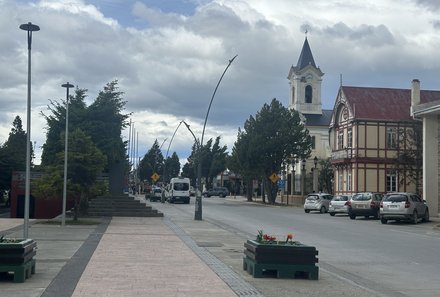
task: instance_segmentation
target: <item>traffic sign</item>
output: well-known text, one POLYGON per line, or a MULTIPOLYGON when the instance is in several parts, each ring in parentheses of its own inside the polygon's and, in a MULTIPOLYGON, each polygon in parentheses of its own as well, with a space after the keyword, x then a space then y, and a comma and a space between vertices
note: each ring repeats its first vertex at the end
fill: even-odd
POLYGON ((277 174, 275 173, 274 173, 268 178, 274 183, 275 183, 277 182, 279 178, 277 174))
POLYGON ((156 173, 152 173, 154 174, 151 176, 151 178, 155 183, 158 179, 159 181, 160 175, 156 173))

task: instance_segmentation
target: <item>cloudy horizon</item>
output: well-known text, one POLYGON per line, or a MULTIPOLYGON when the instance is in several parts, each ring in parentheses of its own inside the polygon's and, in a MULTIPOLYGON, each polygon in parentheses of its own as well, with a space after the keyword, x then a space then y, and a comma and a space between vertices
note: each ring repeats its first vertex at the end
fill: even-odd
MULTIPOLYGON (((437 78, 440 71, 439 47, 440 43, 440 2, 424 0, 343 1, 329 0, 301 1, 284 0, 270 1, 246 0, 142 0, 136 1, 110 0, 20 1, 0 0, 1 47, 0 64, 0 99, 2 104, 0 120, 0 144, 6 141, 16 115, 20 116, 26 128, 27 53, 26 33, 18 28, 20 24, 30 22, 40 25, 41 30, 34 33, 32 47, 32 118, 31 141, 37 144, 37 164, 45 138, 45 123, 40 111, 46 111, 50 100, 63 101, 66 91, 60 85, 69 82, 82 89, 88 89, 88 105, 92 102, 107 83, 116 79, 127 103, 126 112, 134 113, 131 118, 139 136, 139 158, 151 148, 155 139, 160 143, 167 139, 162 149, 164 155, 178 123, 184 119, 198 138, 201 134, 204 120, 213 91, 230 58, 239 55, 228 70, 218 90, 210 112, 204 140, 221 136, 222 142, 231 150, 240 126, 275 97, 287 107, 289 89, 287 75, 291 66, 296 64, 305 38, 305 30, 316 63, 324 73, 322 85, 323 108, 332 109, 342 79, 342 85, 409 89, 413 78, 419 78, 423 90, 440 90, 437 78)), ((180 128, 170 148, 170 156, 175 150, 183 161, 190 155, 193 139, 190 133, 180 128)), ((123 137, 128 140, 128 128, 123 137)))

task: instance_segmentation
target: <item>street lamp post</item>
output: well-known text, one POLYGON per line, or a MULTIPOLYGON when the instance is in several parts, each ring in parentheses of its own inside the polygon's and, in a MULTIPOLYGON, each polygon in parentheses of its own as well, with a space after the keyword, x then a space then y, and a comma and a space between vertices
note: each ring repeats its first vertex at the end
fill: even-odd
POLYGON ((292 165, 291 180, 291 192, 292 196, 295 195, 295 184, 296 174, 295 169, 297 161, 295 157, 292 161, 292 165))
POLYGON ((201 187, 201 176, 202 166, 201 151, 203 146, 203 142, 206 125, 209 114, 210 109, 217 90, 223 77, 231 64, 237 56, 236 54, 229 62, 221 76, 216 86, 212 95, 210 103, 206 114, 202 133, 201 140, 199 144, 198 161, 198 172, 197 176, 198 190, 196 195, 195 208, 195 212, 194 219, 197 220, 202 220, 202 210, 201 187))
POLYGON ((315 156, 313 160, 314 160, 313 177, 313 190, 316 194, 318 191, 318 171, 317 166, 318 162, 318 158, 315 156))
POLYGON ((31 152, 30 142, 31 126, 31 115, 30 117, 31 109, 31 52, 32 36, 32 32, 41 30, 38 26, 29 22, 26 24, 22 24, 18 27, 27 32, 28 56, 28 74, 27 97, 27 132, 26 155, 26 165, 25 188, 25 194, 24 217, 24 231, 23 236, 26 240, 28 238, 29 216, 30 192, 30 174, 31 152))
POLYGON ((67 163, 68 157, 68 127, 69 105, 69 88, 73 88, 75 86, 67 82, 66 84, 62 84, 61 86, 66 89, 66 113, 65 134, 65 144, 64 165, 64 176, 63 191, 62 212, 62 221, 60 225, 65 226, 66 209, 67 191, 67 167, 68 161, 67 163))
POLYGON ((305 194, 305 180, 306 168, 305 170, 306 160, 304 159, 302 159, 301 164, 302 168, 301 169, 301 196, 304 196, 305 194))
MULTIPOLYGON (((167 157, 168 159, 169 150, 174 138, 176 133, 183 121, 184 120, 180 121, 173 134, 169 143, 166 154, 164 167, 163 170, 163 175, 162 173, 163 179, 163 184, 165 184, 166 163, 166 161, 167 157)), ((162 187, 161 199, 161 203, 165 203, 165 194, 164 187, 162 187)))

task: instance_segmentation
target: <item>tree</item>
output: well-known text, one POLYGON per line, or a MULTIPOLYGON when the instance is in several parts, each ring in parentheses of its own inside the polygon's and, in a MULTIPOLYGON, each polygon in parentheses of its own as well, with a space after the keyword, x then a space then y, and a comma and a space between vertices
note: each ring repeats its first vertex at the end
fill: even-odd
MULTIPOLYGON (((23 130, 21 118, 17 115, 12 123, 12 127, 7 140, 0 148, 0 189, 9 189, 11 184, 12 172, 15 171, 22 171, 26 170, 26 156, 27 150, 26 146, 27 138, 27 133, 23 130)), ((31 156, 33 156, 33 150, 31 145, 31 156)), ((31 160, 32 163, 32 157, 31 160)))
POLYGON ((91 136, 96 145, 107 157, 107 168, 111 167, 114 164, 126 160, 126 145, 122 140, 121 135, 122 129, 126 128, 129 124, 127 120, 131 114, 122 114, 126 103, 122 97, 124 93, 119 91, 117 85, 119 81, 116 80, 109 83, 105 86, 103 91, 100 91, 98 96, 94 102, 89 107, 87 111, 88 115, 86 133, 91 136))
POLYGON ((150 180, 154 172, 159 174, 163 172, 164 160, 157 138, 148 152, 147 152, 141 160, 138 168, 139 172, 139 178, 142 180, 150 180))
POLYGON ((278 188, 277 184, 272 182, 269 177, 273 174, 278 174, 283 163, 293 156, 300 158, 307 158, 311 152, 311 139, 307 129, 305 129, 298 112, 285 108, 278 100, 273 99, 270 104, 265 104, 255 117, 251 117, 244 123, 244 131, 239 131, 237 140, 232 151, 232 163, 234 167, 242 176, 251 177, 259 176, 262 179, 265 187, 268 191, 268 198, 270 203, 274 204, 278 188))
POLYGON ((212 185, 213 178, 226 169, 227 146, 220 146, 220 141, 221 137, 219 135, 213 144, 212 138, 208 140, 206 144, 202 146, 199 153, 197 144, 193 144, 191 155, 187 159, 188 162, 184 165, 182 173, 183 176, 191 178, 195 183, 196 178, 198 174, 198 168, 199 160, 201 160, 202 167, 201 170, 201 178, 205 181, 208 188, 212 185))
POLYGON ((398 173, 400 184, 415 184, 415 193, 421 194, 423 178, 423 122, 415 121, 410 124, 409 127, 398 129, 399 148, 395 160, 395 166, 398 173))
MULTIPOLYGON (((52 165, 58 162, 56 157, 57 153, 64 151, 64 144, 59 141, 61 133, 65 133, 66 115, 66 103, 64 99, 61 102, 50 100, 50 103, 47 107, 50 113, 48 114, 41 112, 47 123, 46 141, 43 145, 43 150, 41 160, 41 164, 43 167, 52 165)), ((69 100, 69 128, 70 132, 77 128, 87 131, 86 115, 87 109, 85 101, 87 89, 75 88, 75 95, 70 95, 69 100)))
MULTIPOLYGON (((74 220, 77 220, 79 212, 86 211, 89 198, 94 195, 97 187, 97 177, 103 170, 106 163, 106 156, 95 146, 90 137, 86 135, 83 131, 77 128, 69 135, 68 174, 67 176, 68 182, 67 188, 69 197, 74 197, 75 202, 74 209, 74 220)), ((64 152, 59 152, 56 156, 54 165, 44 166, 45 174, 35 182, 35 193, 37 196, 50 199, 51 198, 60 197, 62 190, 64 175, 64 152)), ((65 134, 62 134, 59 141, 63 143, 65 134)))
POLYGON ((170 179, 179 175, 180 171, 180 161, 178 156, 176 152, 173 152, 172 156, 166 158, 164 168, 162 180, 165 183, 169 183, 170 179))
POLYGON ((333 192, 333 176, 334 174, 330 158, 325 160, 320 160, 319 164, 321 169, 319 172, 318 181, 318 185, 319 191, 332 194, 333 192))

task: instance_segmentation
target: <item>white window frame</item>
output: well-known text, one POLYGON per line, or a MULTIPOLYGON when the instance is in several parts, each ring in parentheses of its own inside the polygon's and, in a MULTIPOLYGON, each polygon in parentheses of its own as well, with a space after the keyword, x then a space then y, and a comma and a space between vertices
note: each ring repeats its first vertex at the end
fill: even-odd
POLYGON ((393 127, 387 127, 386 134, 386 140, 387 148, 393 149, 397 148, 397 128, 393 127))
POLYGON ((397 174, 394 172, 388 171, 386 177, 386 191, 389 192, 397 192, 398 190, 398 181, 397 174))

